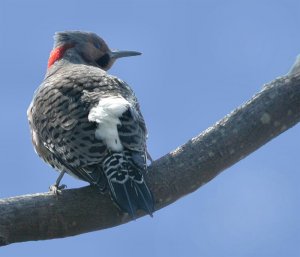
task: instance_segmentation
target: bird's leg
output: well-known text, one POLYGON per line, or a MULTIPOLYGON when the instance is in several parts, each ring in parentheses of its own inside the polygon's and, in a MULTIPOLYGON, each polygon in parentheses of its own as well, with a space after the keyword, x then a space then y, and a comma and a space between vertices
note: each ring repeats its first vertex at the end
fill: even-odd
POLYGON ((61 185, 59 185, 65 173, 65 171, 61 171, 54 185, 51 185, 48 189, 56 195, 61 194, 61 190, 65 189, 67 186, 63 184, 61 185))

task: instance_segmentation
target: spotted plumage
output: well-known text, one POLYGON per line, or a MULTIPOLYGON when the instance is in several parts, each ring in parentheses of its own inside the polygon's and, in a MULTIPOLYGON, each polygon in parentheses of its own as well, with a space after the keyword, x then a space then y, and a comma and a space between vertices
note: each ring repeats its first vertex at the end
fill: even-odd
POLYGON ((112 198, 121 209, 134 217, 137 209, 142 209, 151 215, 154 210, 152 195, 145 182, 143 176, 146 171, 146 140, 147 132, 144 120, 140 110, 138 102, 131 88, 123 81, 106 73, 116 58, 140 54, 132 51, 111 51, 102 39, 92 33, 72 31, 56 33, 54 49, 49 59, 47 73, 44 81, 36 91, 33 99, 28 109, 28 117, 31 129, 33 144, 38 155, 46 162, 62 173, 54 186, 55 190, 59 189, 59 183, 64 172, 95 185, 103 191, 108 188, 112 198))

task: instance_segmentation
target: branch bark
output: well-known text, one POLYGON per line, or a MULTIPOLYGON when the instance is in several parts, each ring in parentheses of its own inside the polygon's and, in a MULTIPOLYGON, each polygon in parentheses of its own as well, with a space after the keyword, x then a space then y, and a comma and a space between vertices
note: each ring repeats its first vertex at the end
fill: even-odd
MULTIPOLYGON (((156 200, 155 207, 158 210, 172 203, 181 197, 194 191, 215 177, 222 171, 245 157, 269 141, 294 125, 300 120, 300 74, 293 73, 275 80, 263 87, 262 91, 253 96, 249 101, 200 134, 172 152, 153 162, 149 168, 149 172, 146 178, 156 200)), ((108 195, 101 195, 94 189, 90 187, 82 187, 84 188, 64 190, 62 195, 55 196, 50 193, 41 193, 14 197, 0 200, 0 245, 5 245, 13 243, 34 240, 40 240, 65 237, 116 226, 130 221, 130 217, 122 212, 113 204, 108 195)), ((146 214, 139 212, 139 217, 146 214)))

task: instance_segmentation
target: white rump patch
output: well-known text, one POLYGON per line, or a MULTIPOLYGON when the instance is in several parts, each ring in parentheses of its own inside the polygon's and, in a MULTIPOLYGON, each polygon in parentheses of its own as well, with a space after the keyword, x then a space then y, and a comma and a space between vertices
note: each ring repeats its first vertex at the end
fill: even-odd
POLYGON ((122 97, 110 97, 101 99, 96 107, 93 107, 90 111, 88 116, 88 120, 92 122, 97 122, 98 126, 95 132, 95 137, 104 141, 111 150, 116 151, 122 151, 123 147, 120 141, 119 134, 118 135, 117 125, 121 124, 119 118, 127 109, 131 106, 129 102, 122 97))

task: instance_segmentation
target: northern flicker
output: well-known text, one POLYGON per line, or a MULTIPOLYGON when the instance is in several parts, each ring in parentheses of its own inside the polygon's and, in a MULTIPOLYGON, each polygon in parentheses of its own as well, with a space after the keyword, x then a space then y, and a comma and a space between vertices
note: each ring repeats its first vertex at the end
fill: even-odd
POLYGON ((140 55, 137 51, 111 51, 105 41, 94 33, 77 31, 56 32, 54 47, 49 57, 47 73, 44 80, 35 93, 27 112, 31 131, 33 145, 38 155, 47 163, 60 172, 58 179, 51 189, 57 192, 65 187, 59 185, 65 172, 98 187, 104 193, 107 188, 112 198, 119 208, 133 217, 136 215, 136 210, 141 209, 151 215, 154 210, 153 196, 145 182, 144 175, 147 169, 147 154, 146 145, 147 129, 137 99, 132 90, 125 82, 105 72, 113 65, 117 58, 140 55))

